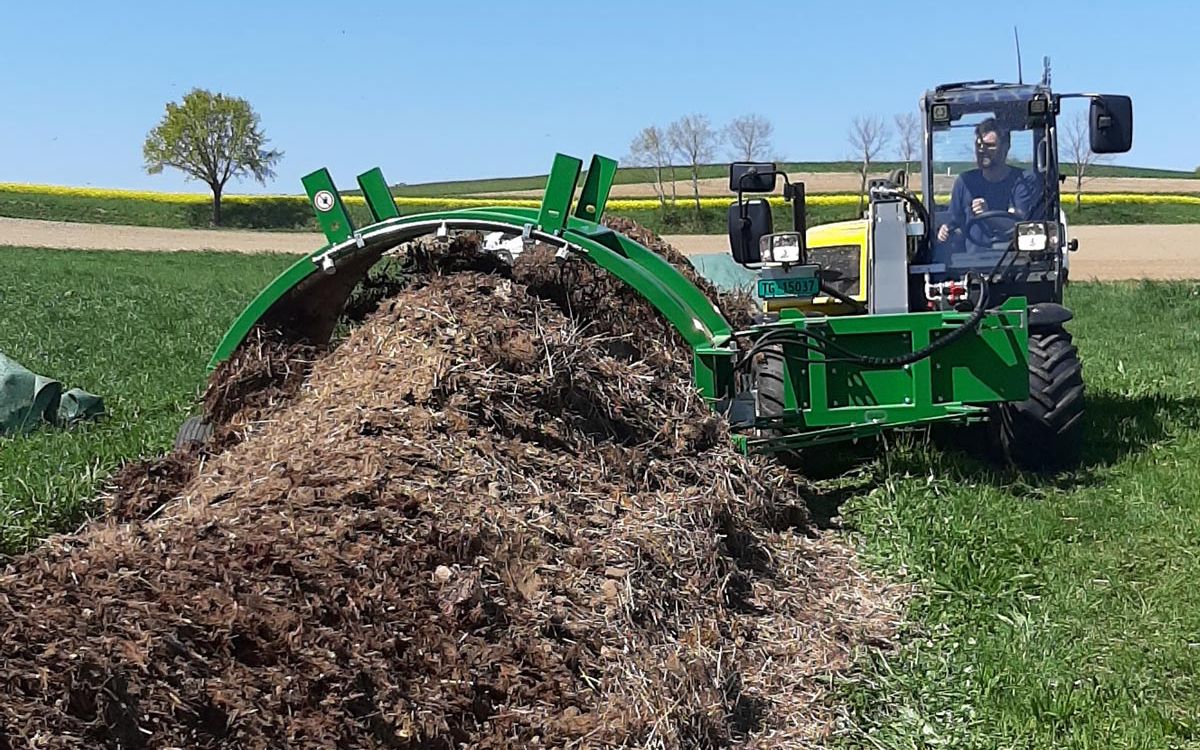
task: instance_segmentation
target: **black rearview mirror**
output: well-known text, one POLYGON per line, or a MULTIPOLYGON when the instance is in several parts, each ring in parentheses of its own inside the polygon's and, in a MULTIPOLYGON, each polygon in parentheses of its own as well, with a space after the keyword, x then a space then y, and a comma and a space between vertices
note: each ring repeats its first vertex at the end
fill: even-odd
POLYGON ((1128 152, 1132 145, 1133 122, 1131 98, 1127 96, 1117 95, 1104 95, 1092 98, 1089 116, 1090 146, 1093 152, 1099 154, 1128 152))
POLYGON ((735 261, 743 265, 761 262, 759 239, 773 232, 773 218, 771 206, 766 200, 757 199, 731 204, 728 213, 728 231, 731 252, 735 261))
POLYGON ((730 165, 730 175, 729 188, 731 192, 756 193, 769 193, 775 190, 777 182, 776 167, 775 163, 735 162, 730 165))

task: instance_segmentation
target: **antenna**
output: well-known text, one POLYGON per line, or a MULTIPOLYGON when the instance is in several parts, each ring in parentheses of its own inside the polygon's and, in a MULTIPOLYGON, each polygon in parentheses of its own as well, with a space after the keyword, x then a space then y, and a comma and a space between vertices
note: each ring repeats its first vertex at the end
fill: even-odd
POLYGON ((1016 47, 1018 70, 1018 83, 1023 85, 1023 79, 1019 38, 1017 26, 1014 24, 1014 36, 1016 47))
POLYGON ((1042 84, 1047 87, 1050 87, 1051 75, 1050 56, 1044 56, 1043 61, 1043 77, 1042 84))

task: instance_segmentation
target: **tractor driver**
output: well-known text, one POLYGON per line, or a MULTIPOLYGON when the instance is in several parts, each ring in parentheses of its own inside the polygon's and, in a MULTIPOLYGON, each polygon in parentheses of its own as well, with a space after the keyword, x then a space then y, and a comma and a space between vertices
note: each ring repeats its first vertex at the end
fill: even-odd
MULTIPOLYGON (((953 238, 956 245, 975 244, 965 242, 968 221, 986 212, 1006 211, 1016 220, 1028 220, 1040 196, 1040 190, 1033 179, 1022 170, 1008 165, 1006 161, 1011 143, 1009 132, 992 117, 977 124, 975 131, 975 156, 978 168, 966 171, 957 178, 953 187, 947 222, 940 226, 937 233, 938 243, 946 243, 953 238)), ((985 227, 992 232, 1010 230, 1013 223, 999 219, 992 223, 984 219, 985 227)), ((989 235, 987 231, 971 231, 972 238, 989 235)))

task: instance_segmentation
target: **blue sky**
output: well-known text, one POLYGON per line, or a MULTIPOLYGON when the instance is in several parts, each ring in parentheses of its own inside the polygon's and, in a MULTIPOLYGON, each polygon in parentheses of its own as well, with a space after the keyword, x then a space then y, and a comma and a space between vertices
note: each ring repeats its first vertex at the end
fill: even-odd
POLYGON ((1134 98, 1135 145, 1118 163, 1187 170, 1200 166, 1197 34, 1200 4, 1179 2, 819 2, 450 2, 259 2, 10 2, 0 16, 0 181, 203 192, 207 189, 175 172, 149 176, 142 170, 141 141, 163 115, 164 105, 196 86, 244 97, 256 108, 273 146, 285 152, 277 177, 264 188, 253 182, 233 182, 226 191, 299 193, 301 175, 327 165, 340 185, 353 186, 354 175, 378 164, 391 183, 544 173, 556 150, 586 158, 594 151, 621 158, 638 129, 698 111, 720 126, 741 113, 760 112, 775 123, 775 150, 790 160, 846 159, 848 124, 855 115, 890 115, 915 108, 921 92, 939 82, 985 78, 1016 79, 1012 26, 1019 24, 1026 80, 1040 76, 1042 55, 1051 55, 1055 89, 1129 94, 1134 98))

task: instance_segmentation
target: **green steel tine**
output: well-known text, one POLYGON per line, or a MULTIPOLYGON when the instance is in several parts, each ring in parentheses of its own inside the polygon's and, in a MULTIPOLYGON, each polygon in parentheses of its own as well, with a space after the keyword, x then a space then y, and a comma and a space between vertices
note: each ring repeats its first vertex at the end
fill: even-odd
POLYGON ((538 224, 543 231, 553 234, 559 234, 566 226, 569 216, 569 212, 582 166, 581 160, 560 153, 555 156, 553 167, 548 179, 538 216, 538 224))
POLYGON ((303 177, 302 181, 311 203, 314 208, 319 225, 330 244, 336 244, 347 240, 355 232, 351 219, 327 169, 322 168, 303 177))
POLYGON ((617 170, 617 161, 597 154, 592 157, 579 202, 576 206, 574 214, 577 218, 595 222, 600 222, 617 170))
POLYGON ((357 180, 375 222, 398 217, 400 214, 380 168, 376 167, 358 176, 357 180))

